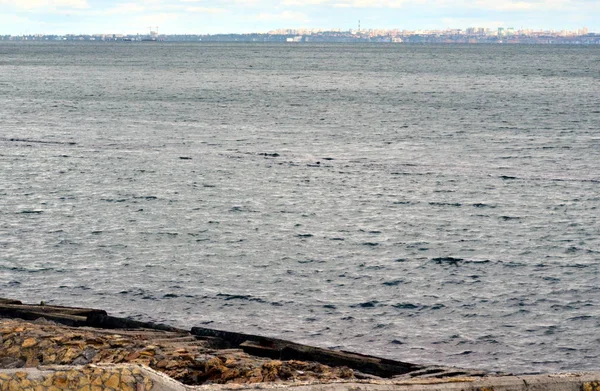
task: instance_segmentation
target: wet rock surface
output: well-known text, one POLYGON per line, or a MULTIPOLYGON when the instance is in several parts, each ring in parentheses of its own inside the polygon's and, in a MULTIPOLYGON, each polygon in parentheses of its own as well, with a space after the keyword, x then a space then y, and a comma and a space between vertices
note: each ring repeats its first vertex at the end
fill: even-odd
POLYGON ((164 373, 170 377, 185 384, 194 385, 216 383, 251 383, 289 381, 330 381, 355 378, 354 371, 346 367, 332 367, 315 362, 295 360, 279 360, 253 356, 240 349, 225 349, 214 339, 196 337, 187 332, 135 329, 104 330, 85 327, 72 327, 61 325, 42 319, 32 322, 15 319, 0 319, 0 369, 36 367, 42 365, 73 365, 130 363, 144 365, 164 373))

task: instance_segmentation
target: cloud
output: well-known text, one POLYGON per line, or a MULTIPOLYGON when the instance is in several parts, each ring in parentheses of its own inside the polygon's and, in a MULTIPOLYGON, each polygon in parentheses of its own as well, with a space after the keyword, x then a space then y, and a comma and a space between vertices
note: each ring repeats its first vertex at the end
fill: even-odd
POLYGON ((0 5, 7 5, 17 9, 29 11, 33 11, 64 8, 77 9, 85 9, 90 7, 90 6, 87 0, 0 0, 0 5))
POLYGON ((105 15, 126 14, 131 14, 138 13, 146 11, 147 7, 134 3, 123 3, 117 5, 114 7, 103 12, 105 15))
POLYGON ((303 13, 287 11, 284 11, 279 13, 261 13, 257 15, 254 19, 262 21, 274 21, 287 20, 307 22, 307 16, 303 13))
POLYGON ((184 9, 186 12, 195 13, 208 13, 210 14, 223 13, 227 12, 227 10, 222 8, 212 8, 206 7, 190 6, 192 7, 187 7, 184 9))
POLYGON ((367 0, 350 0, 348 1, 338 2, 334 4, 334 7, 343 8, 400 8, 407 4, 414 4, 416 1, 404 0, 385 0, 381 1, 367 0))

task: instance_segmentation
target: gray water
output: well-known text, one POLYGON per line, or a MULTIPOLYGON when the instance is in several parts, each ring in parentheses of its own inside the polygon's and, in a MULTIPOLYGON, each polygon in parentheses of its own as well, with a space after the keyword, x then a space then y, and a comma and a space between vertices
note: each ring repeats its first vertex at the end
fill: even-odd
POLYGON ((187 327, 199 325, 284 338, 303 343, 371 354, 405 361, 519 372, 600 369, 600 134, 600 48, 565 46, 262 45, 134 43, 108 44, 1 44, 0 49, 0 297, 107 309, 111 314, 187 327))

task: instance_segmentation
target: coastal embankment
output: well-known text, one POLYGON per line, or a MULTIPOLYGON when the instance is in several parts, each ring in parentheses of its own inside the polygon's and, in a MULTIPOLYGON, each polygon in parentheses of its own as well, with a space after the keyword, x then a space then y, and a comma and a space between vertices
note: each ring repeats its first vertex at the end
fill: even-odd
POLYGON ((332 391, 353 390, 570 390, 600 391, 600 372, 533 375, 522 376, 439 366, 428 366, 309 346, 272 338, 197 327, 188 330, 109 316, 104 310, 44 305, 28 305, 16 300, 0 299, 0 391, 36 390, 43 391, 76 390, 83 391, 118 390, 152 391, 166 390, 217 390, 291 388, 295 391, 314 390, 332 391))

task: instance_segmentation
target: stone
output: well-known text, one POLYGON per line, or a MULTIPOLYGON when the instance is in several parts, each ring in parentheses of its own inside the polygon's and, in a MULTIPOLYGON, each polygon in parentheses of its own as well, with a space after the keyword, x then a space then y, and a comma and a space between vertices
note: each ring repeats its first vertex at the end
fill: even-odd
POLYGON ((0 360, 0 368, 6 369, 10 369, 21 368, 26 364, 26 361, 25 361, 20 358, 14 357, 8 356, 10 357, 1 357, 0 360))
POLYGON ((29 348, 34 346, 38 344, 38 341, 34 338, 28 338, 24 340, 21 346, 23 347, 21 348, 29 348))
POLYGON ((115 373, 116 374, 113 374, 108 378, 104 384, 107 388, 108 387, 115 389, 118 389, 119 387, 120 382, 120 378, 119 374, 115 373))
POLYGON ((149 379, 148 378, 144 378, 143 383, 144 389, 148 391, 150 391, 151 390, 153 386, 153 382, 149 379))
POLYGON ((87 386, 91 384, 90 378, 89 376, 85 376, 85 373, 84 376, 80 376, 78 380, 78 384, 80 387, 87 386))
POLYGON ((53 384, 55 386, 60 388, 64 388, 67 387, 68 383, 68 381, 67 376, 63 374, 59 375, 57 374, 54 379, 53 384))
POLYGON ((140 353, 138 352, 131 352, 126 358, 127 361, 132 361, 139 357, 140 355, 140 353))
POLYGON ((102 377, 99 375, 97 375, 91 382, 92 386, 101 386, 103 383, 102 377))
POLYGON ((21 391, 21 389, 18 381, 13 379, 8 382, 8 391, 21 391))
POLYGON ((123 382, 120 386, 120 391, 136 391, 136 389, 132 386, 128 384, 124 383, 123 382))

